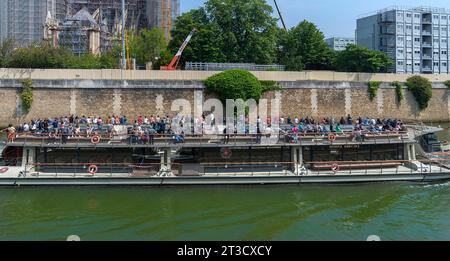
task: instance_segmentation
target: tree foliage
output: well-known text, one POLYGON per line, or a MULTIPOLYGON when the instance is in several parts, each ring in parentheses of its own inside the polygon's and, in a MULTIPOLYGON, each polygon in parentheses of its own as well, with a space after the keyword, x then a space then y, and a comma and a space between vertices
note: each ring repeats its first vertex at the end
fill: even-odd
POLYGON ((167 43, 164 34, 162 30, 158 28, 154 28, 150 30, 144 29, 136 33, 132 32, 130 34, 130 57, 135 58, 138 64, 145 64, 150 62, 154 65, 159 65, 160 63, 167 64, 168 62, 167 47, 167 43))
POLYGON ((277 30, 276 19, 271 16, 273 11, 271 6, 267 4, 265 0, 254 0, 250 1, 234 0, 208 0, 203 7, 192 10, 180 16, 176 21, 174 30, 172 32, 172 39, 169 45, 170 52, 176 52, 192 29, 196 28, 198 31, 185 50, 182 59, 182 63, 186 61, 209 62, 222 62, 245 63, 268 64, 276 62, 276 35, 277 30))
POLYGON ((2 42, 0 42, 0 67, 5 67, 8 62, 8 60, 11 56, 12 52, 13 52, 16 45, 16 43, 14 39, 9 38, 7 39, 6 39, 2 42))
POLYGON ((59 47, 53 47, 46 43, 33 44, 23 47, 17 47, 13 41, 6 39, 0 47, 0 62, 2 67, 15 68, 50 69, 111 69, 118 68, 121 55, 120 51, 120 47, 115 47, 111 50, 106 52, 100 56, 90 54, 86 54, 78 56, 73 54, 70 50, 59 47))
POLYGON ((386 53, 379 51, 373 51, 363 47, 351 44, 347 46, 346 50, 336 53, 336 57, 335 59, 334 66, 337 71, 353 72, 357 72, 378 73, 387 72, 388 69, 393 63, 391 59, 386 53))
POLYGON ((228 99, 242 99, 245 101, 249 99, 254 99, 258 102, 262 94, 262 84, 254 75, 247 71, 238 69, 233 69, 216 74, 206 79, 204 83, 208 91, 216 93, 221 101, 224 102, 228 99))
POLYGON ((330 69, 333 55, 333 52, 326 43, 324 39, 324 34, 312 23, 305 20, 287 32, 279 32, 279 62, 287 67, 286 69, 295 71, 304 70, 317 70, 330 69))
POLYGON ((422 110, 428 107, 428 103, 429 101, 432 97, 432 86, 431 82, 427 79, 423 77, 419 76, 413 76, 409 78, 408 77, 406 84, 409 90, 411 91, 415 98, 418 104, 419 109, 422 110))

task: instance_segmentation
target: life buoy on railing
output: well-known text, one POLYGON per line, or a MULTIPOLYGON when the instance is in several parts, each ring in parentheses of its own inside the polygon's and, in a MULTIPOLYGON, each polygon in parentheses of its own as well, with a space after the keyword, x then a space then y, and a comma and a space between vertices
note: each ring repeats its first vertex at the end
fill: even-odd
POLYGON ((227 148, 222 148, 220 151, 222 158, 227 159, 229 159, 231 157, 232 153, 231 149, 227 148))
POLYGON ((334 142, 336 139, 336 135, 334 133, 330 133, 328 136, 328 140, 331 142, 334 142))
POLYGON ((2 174, 7 172, 9 169, 8 167, 2 167, 4 168, 0 168, 0 173, 2 173, 2 174))
POLYGON ((340 168, 338 164, 337 163, 333 163, 335 164, 332 164, 331 169, 334 173, 338 172, 340 168))
POLYGON ((98 144, 100 141, 100 136, 98 135, 94 135, 91 139, 91 143, 96 144, 98 144))
POLYGON ((93 175, 97 173, 98 171, 98 167, 95 165, 90 165, 88 168, 88 172, 93 175))

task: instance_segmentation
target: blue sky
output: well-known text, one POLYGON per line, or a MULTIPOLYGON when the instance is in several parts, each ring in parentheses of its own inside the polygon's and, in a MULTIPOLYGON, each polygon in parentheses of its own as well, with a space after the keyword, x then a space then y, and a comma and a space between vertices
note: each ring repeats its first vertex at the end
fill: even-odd
MULTIPOLYGON (((278 0, 278 4, 283 14, 286 23, 288 27, 292 27, 305 19, 316 24, 326 37, 335 36, 346 36, 353 37, 356 25, 356 18, 360 15, 388 7, 393 5, 408 6, 429 6, 450 9, 450 0, 278 0)), ((206 0, 181 0, 181 11, 184 12, 202 5, 206 0)), ((272 5, 273 0, 266 0, 272 5)))

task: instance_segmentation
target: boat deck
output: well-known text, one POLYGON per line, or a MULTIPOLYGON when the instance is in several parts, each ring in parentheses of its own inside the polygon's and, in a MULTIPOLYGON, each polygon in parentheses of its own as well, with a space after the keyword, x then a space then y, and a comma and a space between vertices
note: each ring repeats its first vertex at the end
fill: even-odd
POLYGON ((165 136, 155 136, 152 143, 147 139, 142 139, 134 136, 106 137, 100 137, 99 142, 94 144, 91 137, 65 137, 49 138, 48 136, 33 134, 21 134, 17 136, 14 142, 7 143, 8 146, 23 147, 75 148, 140 148, 144 147, 157 148, 177 148, 181 147, 190 148, 213 147, 266 146, 291 146, 350 145, 373 144, 391 144, 414 143, 413 137, 406 132, 365 133, 363 136, 357 136, 352 132, 336 134, 334 137, 325 134, 303 133, 298 135, 284 134, 269 137, 254 135, 229 135, 229 138, 225 135, 198 135, 186 136, 183 142, 176 142, 173 135, 165 136))

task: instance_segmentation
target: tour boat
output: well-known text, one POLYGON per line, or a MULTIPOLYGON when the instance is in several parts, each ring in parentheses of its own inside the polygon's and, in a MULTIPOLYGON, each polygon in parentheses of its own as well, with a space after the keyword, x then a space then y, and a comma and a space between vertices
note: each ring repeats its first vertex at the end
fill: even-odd
POLYGON ((450 168, 435 158, 425 157, 416 150, 424 151, 429 144, 420 141, 436 132, 436 128, 429 128, 409 126, 406 131, 396 131, 372 133, 366 132, 359 136, 350 130, 339 133, 313 133, 285 134, 281 132, 276 136, 253 135, 249 134, 219 135, 185 135, 181 140, 172 135, 139 136, 126 132, 127 127, 123 127, 108 134, 76 135, 68 135, 58 136, 46 133, 17 133, 5 144, 0 165, 0 186, 167 186, 190 185, 246 185, 279 184, 354 183, 383 182, 432 182, 450 180, 450 168))

